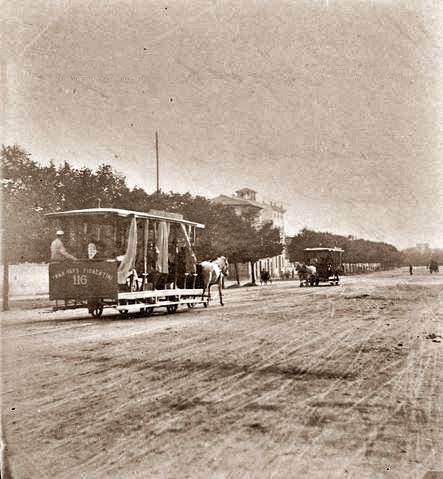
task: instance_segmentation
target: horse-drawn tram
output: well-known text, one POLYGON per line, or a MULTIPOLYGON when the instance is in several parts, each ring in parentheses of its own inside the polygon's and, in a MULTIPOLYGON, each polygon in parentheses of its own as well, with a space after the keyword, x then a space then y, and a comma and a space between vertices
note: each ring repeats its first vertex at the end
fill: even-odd
POLYGON ((149 213, 110 208, 93 208, 52 213, 46 214, 57 232, 57 238, 51 243, 51 261, 49 265, 49 287, 50 299, 55 301, 54 310, 82 308, 86 307, 92 316, 101 317, 104 307, 113 307, 122 314, 137 313, 151 314, 154 308, 163 307, 170 313, 175 312, 180 304, 193 308, 197 303, 207 307, 209 299, 202 288, 197 287, 196 257, 193 250, 196 238, 196 230, 205 225, 183 219, 182 215, 151 210, 149 213))
POLYGON ((337 248, 315 247, 317 248, 308 248, 304 249, 304 261, 306 265, 313 267, 314 272, 311 278, 311 285, 319 285, 320 282, 326 282, 332 285, 338 285, 340 280, 338 275, 341 274, 343 268, 342 261, 344 250, 337 248))

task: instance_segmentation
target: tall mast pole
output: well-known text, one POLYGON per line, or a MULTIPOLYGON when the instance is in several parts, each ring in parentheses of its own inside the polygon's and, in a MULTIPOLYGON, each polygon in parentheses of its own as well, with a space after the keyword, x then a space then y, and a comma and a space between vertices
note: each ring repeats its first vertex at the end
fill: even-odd
MULTIPOLYGON (((7 311, 9 308, 9 266, 8 243, 9 235, 7 229, 6 219, 7 215, 6 194, 5 188, 1 192, 2 196, 1 221, 1 236, 2 246, 1 250, 3 267, 2 309, 3 311, 7 311)), ((1 77, 0 82, 0 89, 2 100, 0 114, 0 121, 2 129, 2 134, 1 142, 7 147, 9 136, 8 138, 9 128, 7 115, 9 94, 8 75, 8 64, 2 58, 0 68, 0 73, 1 77)))
POLYGON ((155 134, 155 138, 156 158, 156 191, 158 195, 160 193, 159 176, 159 152, 158 137, 158 133, 156 130, 155 134))

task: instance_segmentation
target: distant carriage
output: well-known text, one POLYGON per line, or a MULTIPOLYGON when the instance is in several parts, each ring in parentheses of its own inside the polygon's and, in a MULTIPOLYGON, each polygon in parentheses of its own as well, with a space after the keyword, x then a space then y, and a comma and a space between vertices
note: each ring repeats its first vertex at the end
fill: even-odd
POLYGON ((306 265, 306 263, 296 263, 296 270, 299 277, 300 283, 300 287, 307 286, 314 286, 316 283, 316 266, 306 265))
POLYGON ((434 272, 436 273, 439 272, 439 267, 437 261, 433 260, 431 260, 429 266, 429 270, 431 274, 434 272))
POLYGON ((52 213, 47 215, 55 227, 63 229, 65 246, 77 259, 49 263, 49 287, 50 299, 55 301, 55 309, 72 309, 86 307, 92 316, 101 317, 104 307, 113 307, 122 314, 137 313, 151 314, 154 308, 165 307, 169 313, 175 312, 180 304, 191 308, 198 304, 208 307, 209 295, 202 287, 197 287, 197 262, 193 249, 197 229, 205 227, 201 224, 185 220, 181 215, 157 211, 148 213, 109 208, 93 208, 52 213))
POLYGON ((308 248, 304 249, 304 262, 298 270, 302 286, 302 277, 305 284, 304 285, 318 286, 321 282, 325 282, 331 285, 338 285, 340 280, 340 274, 342 274, 343 268, 343 264, 342 262, 344 250, 337 248, 332 248, 318 247, 316 248, 308 248))

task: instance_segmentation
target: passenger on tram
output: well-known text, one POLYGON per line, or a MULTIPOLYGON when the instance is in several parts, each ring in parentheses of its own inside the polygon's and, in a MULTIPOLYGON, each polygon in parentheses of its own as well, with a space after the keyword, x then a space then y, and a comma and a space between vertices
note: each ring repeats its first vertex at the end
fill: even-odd
POLYGON ((117 256, 118 256, 118 252, 117 248, 113 239, 110 235, 108 235, 103 238, 103 258, 109 260, 116 260, 117 256))
POLYGON ((103 241, 100 240, 93 236, 91 236, 88 243, 87 249, 87 253, 88 259, 100 260, 107 259, 114 259, 111 254, 108 250, 107 244, 103 241))
POLYGON ((94 237, 90 237, 88 242, 87 249, 87 255, 88 259, 92 260, 93 259, 98 259, 96 258, 98 251, 97 246, 98 240, 94 237))

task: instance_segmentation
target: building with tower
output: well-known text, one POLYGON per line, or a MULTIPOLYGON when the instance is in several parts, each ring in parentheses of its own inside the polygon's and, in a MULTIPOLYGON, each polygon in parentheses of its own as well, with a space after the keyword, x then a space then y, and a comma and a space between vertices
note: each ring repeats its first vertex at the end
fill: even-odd
MULTIPOLYGON (((274 202, 265 202, 257 200, 257 192, 249 188, 242 188, 233 195, 227 195, 223 194, 218 196, 211 201, 233 208, 236 214, 240 216, 251 218, 254 224, 258 227, 267 222, 272 221, 273 225, 280 230, 282 244, 286 243, 284 215, 286 211, 282 205, 274 202)), ((260 270, 268 270, 273 278, 282 278, 285 272, 290 268, 289 262, 286 257, 285 250, 282 254, 271 258, 264 258, 259 260, 255 266, 256 279, 260 277, 260 270)), ((243 279, 250 276, 250 265, 244 265, 241 267, 243 279)))

